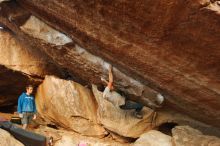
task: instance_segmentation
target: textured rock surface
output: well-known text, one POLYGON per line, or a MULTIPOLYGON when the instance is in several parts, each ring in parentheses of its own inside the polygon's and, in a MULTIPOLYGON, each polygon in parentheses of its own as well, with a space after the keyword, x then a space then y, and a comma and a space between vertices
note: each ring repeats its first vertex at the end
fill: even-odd
POLYGON ((152 130, 148 132, 141 135, 139 139, 135 141, 134 146, 173 146, 172 144, 171 137, 160 132, 158 131, 152 130))
POLYGON ((70 38, 63 34, 57 31, 50 27, 45 25, 45 23, 44 23, 35 17, 33 16, 32 15, 29 19, 21 28, 24 32, 36 38, 42 39, 43 40, 49 43, 56 45, 64 45, 68 43, 70 43, 73 41, 70 38))
MULTIPOLYGON (((69 43, 67 46, 61 46, 55 47, 48 46, 44 47, 43 45, 41 46, 48 55, 56 62, 63 67, 68 69, 71 73, 76 74, 75 76, 83 78, 83 80, 98 84, 100 83, 100 78, 102 77, 107 78, 109 63, 101 58, 90 53, 85 49, 80 47, 80 46, 69 43)), ((151 107, 156 102, 154 99, 158 93, 133 78, 128 76, 120 71, 116 68, 113 68, 115 82, 115 86, 126 93, 139 97, 141 102, 148 105, 152 103, 151 107), (147 98, 142 97, 147 96, 151 98, 151 100, 147 100, 147 98)), ((43 40, 43 43, 52 44, 50 38, 54 38, 53 36, 57 33, 62 34, 59 32, 55 33, 54 29, 49 26, 45 23, 38 19, 33 16, 31 16, 24 25, 20 27, 24 32, 36 38, 43 40)), ((65 44, 63 42, 59 42, 63 40, 58 38, 58 42, 65 44)), ((71 79, 75 77, 70 76, 71 79)))
POLYGON ((125 145, 129 146, 129 144, 122 144, 115 142, 105 142, 98 140, 94 141, 96 140, 90 140, 86 139, 79 141, 81 140, 76 140, 76 138, 70 135, 66 135, 62 136, 61 140, 57 142, 54 146, 73 146, 81 144, 81 145, 83 144, 87 144, 84 146, 125 146, 125 145))
MULTIPOLYGON (((192 117, 176 112, 178 111, 174 111, 171 109, 162 109, 164 110, 157 111, 156 118, 156 119, 153 124, 154 126, 152 127, 159 127, 165 124, 172 124, 176 125, 183 126, 187 125, 191 127, 199 130, 205 134, 208 135, 215 135, 219 137, 220 137, 220 133, 219 129, 216 128, 210 125, 205 124, 201 122, 191 118, 192 117)), ((164 128, 168 128, 167 130, 169 131, 169 126, 168 126, 164 128)), ((170 132, 166 134, 171 134, 171 132, 170 132)), ((171 126, 170 128, 172 128, 171 126)), ((166 132, 165 130, 164 132, 166 132)))
POLYGON ((8 68, 13 70, 22 72, 30 76, 36 76, 40 78, 42 78, 46 75, 51 75, 51 74, 55 75, 59 75, 60 73, 55 65, 44 53, 39 50, 34 49, 29 49, 27 45, 23 44, 17 40, 16 41, 16 36, 6 30, 0 30, 0 64, 5 66, 8 68))
MULTIPOLYGON (((65 67, 68 66, 70 71, 75 72, 73 71, 77 69, 74 66, 77 66, 81 73, 82 72, 91 72, 89 73, 85 73, 94 77, 93 81, 100 80, 101 76, 104 76, 104 74, 107 74, 107 71, 109 64, 99 57, 93 55, 84 49, 77 45, 71 44, 67 45, 69 46, 63 46, 55 47, 52 49, 49 47, 44 47, 45 50, 56 62, 65 67), (63 55, 61 56, 58 55, 62 53, 63 55), (74 68, 72 70, 70 67, 74 68), (72 51, 68 51, 68 49, 70 50, 72 51)), ((44 43, 48 43, 49 44, 53 42, 47 38, 55 38, 52 36, 57 34, 55 33, 61 33, 59 32, 54 32, 55 30, 37 18, 33 16, 31 16, 24 25, 23 24, 20 28, 26 33, 33 36, 35 38, 41 39, 44 43)), ((138 96, 142 95, 143 89, 143 84, 140 83, 122 73, 115 69, 114 72, 116 81, 120 81, 116 83, 121 85, 126 84, 124 86, 128 87, 127 89, 128 91, 130 87, 131 93, 132 93, 138 96), (133 85, 133 87, 130 86, 133 85)), ((91 76, 89 78, 87 74, 84 79, 86 79, 90 80, 91 76)), ((64 41, 59 44, 64 44, 64 41)))
POLYGON ((1 141, 0 139, 0 145, 3 146, 25 146, 23 144, 18 141, 11 135, 6 131, 0 128, 0 137, 1 141))
POLYGON ((76 42, 93 53, 107 60, 119 68, 125 73, 154 88, 171 96, 167 99, 175 108, 190 114, 194 117, 217 126, 220 120, 220 113, 218 109, 220 103, 219 98, 220 87, 219 82, 219 58, 220 54, 218 49, 219 45, 219 16, 218 9, 211 4, 207 6, 203 1, 197 0, 187 1, 177 0, 156 1, 152 0, 130 1, 121 1, 117 0, 111 1, 100 1, 96 0, 90 1, 63 1, 57 0, 48 2, 36 0, 32 1, 24 0, 18 2, 23 6, 46 22, 69 35, 76 42), (206 119, 207 115, 211 118, 206 119))
POLYGON ((148 108, 144 108, 142 111, 143 115, 143 119, 137 119, 134 115, 134 110, 123 110, 103 98, 102 92, 98 91, 96 86, 93 86, 93 93, 97 101, 98 105, 98 118, 102 124, 105 128, 122 136, 127 137, 131 137, 136 138, 140 136, 145 131, 150 129, 151 128, 151 121, 153 113, 153 111, 152 110, 148 108))
POLYGON ((75 131, 84 135, 95 136, 103 137, 106 131, 98 124, 96 114, 97 109, 95 100, 90 90, 75 82, 62 80, 51 76, 46 76, 44 81, 39 87, 37 92, 36 99, 38 111, 44 118, 48 119, 57 124, 61 126, 75 131))
POLYGON ((178 126, 173 129, 172 130, 172 136, 173 134, 172 141, 173 141, 175 146, 220 146, 220 139, 214 136, 210 136, 204 135, 199 131, 188 126, 178 126))
MULTIPOLYGON (((18 0, 19 5, 13 2, 12 4, 3 4, 0 15, 0 22, 8 27, 24 41, 28 42, 35 47, 44 49, 46 48, 55 49, 50 45, 24 34, 19 28, 27 19, 30 12, 58 30, 68 35, 75 42, 93 54, 100 57, 114 65, 122 72, 138 81, 150 86, 166 95, 166 101, 174 108, 202 121, 213 125, 219 127, 220 117, 219 107, 220 105, 219 97, 220 89, 219 65, 220 61, 219 42, 219 30, 219 8, 217 4, 209 1, 201 0, 184 1, 180 0, 174 0, 156 1, 152 0, 130 1, 121 1, 117 0, 109 1, 98 1, 100 0, 84 1, 78 0, 72 1, 50 0, 49 2, 45 0, 18 0)), ((96 72, 85 71, 75 69, 72 73, 88 81, 98 80, 96 75, 91 79, 96 72)), ((61 47, 62 52, 71 52, 70 46, 61 47)), ((54 58, 58 58, 61 54, 54 53, 54 58)), ((65 68, 69 68, 69 64, 65 64, 65 68)), ((57 62, 65 62, 62 60, 57 62)))
MULTIPOLYGON (((94 0, 89 2, 83 1, 62 1, 56 0, 49 3, 45 1, 36 1, 20 0, 19 3, 23 6, 46 22, 58 29, 64 32, 80 45, 87 49, 92 53, 103 58, 116 66, 122 71, 147 85, 149 85, 155 89, 163 92, 171 97, 166 99, 177 109, 189 114, 194 117, 219 127, 219 113, 218 109, 219 105, 219 49, 217 49, 219 45, 219 16, 216 12, 216 6, 212 4, 207 5, 204 1, 196 0, 190 2, 178 0, 163 1, 143 0, 139 2, 133 1, 110 1, 112 2, 94 0), (159 6, 162 9, 154 9, 159 6), (211 48, 211 52, 207 53, 211 48)), ((9 16, 3 15, 5 19, 9 16)), ((70 48, 65 51, 70 51, 70 48)))
MULTIPOLYGON (((107 133, 103 127, 107 128, 110 133, 118 133, 107 135, 114 138, 122 136, 136 138, 148 130, 167 122, 182 125, 187 124, 201 129, 206 128, 211 130, 202 130, 208 133, 218 133, 214 126, 220 128, 220 78, 219 74, 220 68, 220 54, 219 49, 220 43, 220 7, 217 0, 193 0, 189 1, 177 0, 168 0, 160 1, 148 0, 132 1, 114 0, 110 1, 102 0, 76 0, 72 1, 50 0, 17 0, 19 1, 4 2, 0 4, 0 27, 8 28, 14 35, 4 31, 0 32, 0 106, 13 103, 28 80, 34 79, 34 83, 39 83, 46 74, 57 75, 56 64, 65 72, 65 79, 78 81, 84 84, 101 84, 100 77, 107 78, 107 69, 110 63, 114 66, 113 70, 116 89, 123 90, 128 98, 141 102, 145 105, 154 106, 156 96, 159 92, 165 95, 167 105, 162 109, 157 111, 157 117, 152 125, 150 123, 152 119, 152 110, 147 108, 143 111, 145 116, 143 120, 134 119, 132 111, 123 111, 101 98, 101 93, 93 87, 94 97, 88 89, 71 81, 66 81, 49 76, 40 87, 38 91, 37 100, 39 112, 47 119, 62 127, 70 129, 84 135, 103 137, 107 133), (185 115, 189 115, 212 126, 209 126, 191 119, 185 115), (181 114, 177 112, 183 112, 184 116, 181 114), (16 84, 16 88, 11 89, 16 84)), ((206 136, 188 127, 178 127, 173 130, 173 141, 177 145, 195 145, 199 144, 210 145, 218 145, 219 141, 216 137, 206 136)), ((142 142, 149 146, 149 141, 154 143, 161 142, 154 140, 156 134, 160 138, 165 138, 169 144, 170 139, 162 134, 155 131, 149 133, 145 133, 136 143, 142 142)), ((72 136, 67 135, 62 137, 58 144, 61 145, 76 144, 72 136)))
POLYGON ((0 30, 0 84, 0 106, 11 105, 16 103, 18 98, 19 94, 25 90, 25 86, 29 83, 32 83, 36 85, 40 83, 43 79, 45 75, 53 74, 54 75, 61 76, 61 71, 57 70, 58 68, 53 62, 48 59, 50 58, 39 50, 29 49, 25 44, 21 44, 17 39, 16 41, 16 36, 7 30, 3 29, 4 30, 0 30))
POLYGON ((39 128, 34 131, 36 132, 43 135, 48 136, 52 136, 54 139, 54 146, 75 146, 79 144, 81 142, 89 144, 88 146, 130 146, 130 144, 126 143, 122 143, 116 142, 107 137, 102 139, 100 139, 92 137, 87 137, 83 136, 80 134, 64 130, 57 130, 50 128, 42 126, 39 127, 39 128))
MULTIPOLYGON (((197 126, 197 128, 204 130, 205 129, 213 129, 213 128, 198 122, 186 116, 184 116, 173 111, 158 111, 156 118, 153 122, 153 111, 145 106, 142 112, 145 117, 141 120, 134 117, 134 110, 122 110, 118 107, 116 107, 111 103, 103 99, 102 92, 98 91, 96 86, 93 85, 92 91, 72 81, 68 81, 56 78, 52 76, 47 76, 43 83, 39 86, 36 97, 36 100, 39 113, 43 116, 43 118, 52 122, 65 128, 71 129, 79 133, 86 135, 94 136, 98 136, 102 137, 106 134, 103 127, 113 133, 113 139, 114 137, 114 132, 120 136, 125 137, 138 138, 142 134, 147 131, 157 127, 164 123, 171 122, 176 123, 180 125, 184 125, 197 126), (92 92, 93 92, 95 97, 93 97, 92 92)), ((216 134, 220 134, 216 132, 211 130, 207 130, 206 133, 216 134)), ((116 138, 117 141, 117 135, 116 138)))

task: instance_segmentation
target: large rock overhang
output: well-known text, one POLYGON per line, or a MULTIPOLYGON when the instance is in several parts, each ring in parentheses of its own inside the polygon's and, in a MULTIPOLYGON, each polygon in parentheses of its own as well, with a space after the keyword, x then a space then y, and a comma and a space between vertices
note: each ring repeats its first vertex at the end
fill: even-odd
MULTIPOLYGON (((50 0, 51 1, 41 0, 34 0, 30 1, 26 0, 18 0, 19 5, 16 4, 17 10, 30 12, 51 26, 63 32, 73 39, 79 45, 91 53, 102 58, 115 66, 127 75, 132 77, 138 81, 164 94, 169 105, 193 117, 215 126, 219 127, 220 117, 220 83, 220 78, 219 74, 220 68, 220 54, 219 50, 220 44, 220 31, 219 27, 220 19, 217 4, 208 2, 204 4, 198 0, 186 1, 177 0, 157 1, 150 0, 134 1, 97 1, 99 0, 85 1, 77 0, 72 2, 68 1, 50 0)), ((3 23, 22 38, 28 38, 18 30, 16 24, 5 21, 11 16, 1 14, 0 22, 3 23)), ((22 23, 22 19, 18 19, 17 24, 22 23)), ((82 74, 78 73, 79 77, 83 78, 82 74)), ((12 9, 12 4, 7 6, 12 9)))

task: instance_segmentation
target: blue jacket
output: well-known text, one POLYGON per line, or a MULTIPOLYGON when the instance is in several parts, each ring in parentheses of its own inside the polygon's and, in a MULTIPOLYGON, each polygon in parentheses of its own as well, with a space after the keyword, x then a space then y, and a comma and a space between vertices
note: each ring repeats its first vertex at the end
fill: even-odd
POLYGON ((18 108, 17 106, 18 113, 27 112, 31 112, 36 113, 36 106, 34 97, 30 95, 25 94, 27 93, 23 93, 19 96, 18 103, 18 108))

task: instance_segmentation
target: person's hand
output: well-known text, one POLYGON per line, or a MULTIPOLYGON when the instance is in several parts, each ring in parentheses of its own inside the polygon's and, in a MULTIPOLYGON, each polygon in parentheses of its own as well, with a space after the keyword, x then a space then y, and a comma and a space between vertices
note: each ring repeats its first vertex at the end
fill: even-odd
POLYGON ((36 114, 34 114, 33 119, 34 120, 37 118, 36 114))
POLYGON ((22 118, 23 118, 23 114, 19 113, 19 117, 22 118))
POLYGON ((108 86, 108 81, 103 77, 101 77, 101 81, 107 84, 108 86))
POLYGON ((111 64, 109 64, 109 71, 113 72, 112 71, 112 67, 113 68, 111 64))

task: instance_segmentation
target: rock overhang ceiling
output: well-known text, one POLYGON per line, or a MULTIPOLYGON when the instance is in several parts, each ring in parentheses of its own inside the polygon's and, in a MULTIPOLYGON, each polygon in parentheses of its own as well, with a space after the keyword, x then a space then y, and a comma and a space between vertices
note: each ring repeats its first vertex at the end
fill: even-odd
POLYGON ((165 95, 167 103, 174 108, 202 121, 213 125, 219 127, 220 87, 220 78, 219 74, 220 68, 219 49, 220 31, 219 27, 220 20, 218 11, 220 10, 216 2, 202 1, 196 0, 190 1, 172 0, 162 1, 144 0, 136 2, 134 1, 100 1, 96 0, 90 1, 62 1, 56 0, 52 1, 40 0, 20 0, 15 2, 1 4, 0 22, 9 28, 18 36, 20 40, 28 43, 35 47, 43 50, 57 63, 70 70, 71 74, 77 76, 82 80, 94 83, 100 83, 100 77, 103 73, 99 70, 95 71, 89 66, 86 71, 83 65, 80 67, 79 62, 75 61, 74 56, 71 52, 75 47, 75 43, 85 49, 90 53, 103 59, 112 64, 123 73, 139 82, 144 86, 148 86, 157 91, 165 95), (74 43, 63 46, 54 46, 32 37, 21 30, 20 28, 28 19, 31 14, 57 30, 65 34, 72 39, 74 43), (64 53, 69 60, 62 59, 64 53))

